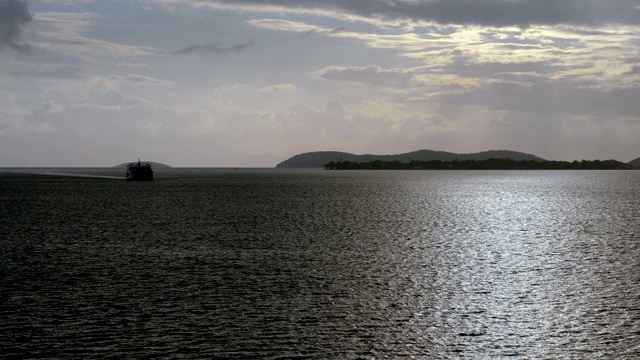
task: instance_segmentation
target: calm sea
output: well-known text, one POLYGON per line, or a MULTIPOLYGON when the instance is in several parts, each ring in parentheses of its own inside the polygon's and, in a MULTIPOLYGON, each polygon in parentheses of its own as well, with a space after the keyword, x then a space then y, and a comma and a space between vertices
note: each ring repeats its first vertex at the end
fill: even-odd
POLYGON ((56 175, 0 173, 0 357, 37 358, 414 358, 435 359, 460 358, 627 358, 640 358, 640 171, 421 171, 357 172, 197 169, 158 171, 154 182, 126 182, 111 170, 55 169, 56 175), (61 174, 97 174, 100 178, 65 176, 61 174))

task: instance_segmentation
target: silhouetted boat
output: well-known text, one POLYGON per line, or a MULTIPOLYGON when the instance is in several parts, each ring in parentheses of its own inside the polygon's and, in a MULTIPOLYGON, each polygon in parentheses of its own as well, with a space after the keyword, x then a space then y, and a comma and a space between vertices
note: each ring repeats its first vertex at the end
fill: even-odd
POLYGON ((153 180, 153 171, 151 168, 151 164, 147 163, 141 163, 139 158, 137 163, 131 163, 126 166, 126 180, 131 181, 149 181, 153 180))

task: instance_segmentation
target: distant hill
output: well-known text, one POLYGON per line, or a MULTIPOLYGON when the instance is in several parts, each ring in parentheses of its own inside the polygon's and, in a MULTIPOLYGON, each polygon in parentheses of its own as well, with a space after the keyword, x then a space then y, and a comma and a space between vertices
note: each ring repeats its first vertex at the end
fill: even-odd
POLYGON ((628 163, 629 164, 635 167, 640 167, 640 157, 638 158, 633 160, 628 163))
POLYGON ((531 160, 542 162, 546 160, 531 154, 524 153, 506 150, 493 150, 476 153, 462 154, 441 151, 427 150, 419 150, 407 153, 391 155, 373 155, 369 154, 361 155, 357 155, 349 153, 332 151, 326 151, 312 152, 296 155, 276 165, 276 168, 321 168, 326 164, 332 161, 337 161, 368 162, 377 160, 388 161, 398 161, 407 163, 413 160, 420 161, 425 161, 438 160, 443 161, 464 160, 511 159, 516 161, 531 160))
MULTIPOLYGON (((144 164, 147 163, 151 164, 153 169, 154 168, 158 169, 165 168, 171 168, 171 166, 164 164, 156 162, 146 161, 141 160, 140 162, 144 164)), ((131 161, 133 162, 128 162, 117 165, 112 168, 126 168, 127 165, 135 162, 136 163, 138 162, 136 161, 131 161)))

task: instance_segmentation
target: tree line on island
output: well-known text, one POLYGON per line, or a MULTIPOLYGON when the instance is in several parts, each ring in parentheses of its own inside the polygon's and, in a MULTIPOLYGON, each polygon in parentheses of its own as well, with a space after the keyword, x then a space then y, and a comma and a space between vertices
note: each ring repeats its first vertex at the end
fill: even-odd
POLYGON ((555 161, 515 160, 507 158, 491 158, 493 159, 477 160, 472 159, 466 160, 435 160, 423 161, 413 160, 409 162, 402 162, 398 160, 390 161, 377 160, 365 162, 345 161, 331 161, 322 167, 327 170, 629 170, 638 168, 630 164, 621 162, 614 160, 586 160, 567 162, 569 161, 555 161))

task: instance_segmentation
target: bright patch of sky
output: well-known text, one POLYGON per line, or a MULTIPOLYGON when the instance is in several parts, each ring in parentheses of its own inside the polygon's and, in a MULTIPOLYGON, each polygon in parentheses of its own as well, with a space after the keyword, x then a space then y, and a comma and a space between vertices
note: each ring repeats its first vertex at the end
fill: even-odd
POLYGON ((269 167, 298 153, 323 150, 386 154, 428 149, 463 153, 505 149, 531 153, 550 160, 611 159, 627 161, 640 157, 640 0, 546 1, 529 0, 429 1, 387 0, 323 0, 95 1, 0 0, 0 166, 108 166, 141 158, 176 166, 269 167))

